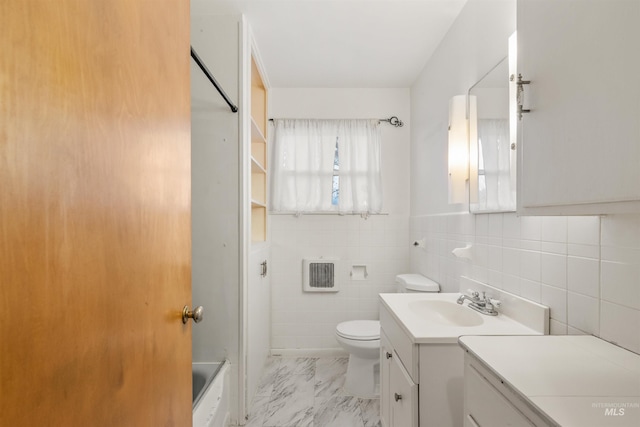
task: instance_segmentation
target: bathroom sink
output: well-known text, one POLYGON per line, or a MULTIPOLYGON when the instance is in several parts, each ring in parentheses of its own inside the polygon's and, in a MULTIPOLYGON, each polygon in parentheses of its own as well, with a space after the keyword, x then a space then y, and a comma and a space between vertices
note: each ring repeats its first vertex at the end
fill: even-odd
POLYGON ((464 306, 454 302, 439 300, 418 300, 409 302, 408 307, 414 314, 426 320, 445 325, 463 327, 471 327, 481 325, 484 321, 483 317, 478 313, 464 306))

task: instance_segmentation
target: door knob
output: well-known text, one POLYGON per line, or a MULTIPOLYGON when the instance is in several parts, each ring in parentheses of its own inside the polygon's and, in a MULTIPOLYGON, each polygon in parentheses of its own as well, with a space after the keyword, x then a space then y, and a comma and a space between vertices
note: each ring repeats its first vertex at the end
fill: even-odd
POLYGON ((204 310, 202 306, 200 306, 196 307, 193 311, 189 310, 189 307, 185 305, 182 312, 182 320, 185 325, 190 317, 196 323, 200 322, 203 318, 203 314, 204 310))
POLYGON ((386 358, 388 359, 392 358, 392 353, 388 352, 386 352, 386 358))
POLYGON ((400 400, 402 400, 402 396, 400 394, 396 393, 394 393, 394 398, 397 403, 400 400))

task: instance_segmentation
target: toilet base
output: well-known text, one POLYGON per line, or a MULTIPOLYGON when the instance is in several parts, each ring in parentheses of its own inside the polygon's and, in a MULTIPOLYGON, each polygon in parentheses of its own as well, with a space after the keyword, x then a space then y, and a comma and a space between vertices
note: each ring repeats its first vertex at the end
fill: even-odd
POLYGON ((358 357, 351 354, 349 357, 347 372, 344 388, 345 392, 356 397, 367 398, 375 398, 379 396, 379 377, 380 363, 379 359, 363 358, 358 357))

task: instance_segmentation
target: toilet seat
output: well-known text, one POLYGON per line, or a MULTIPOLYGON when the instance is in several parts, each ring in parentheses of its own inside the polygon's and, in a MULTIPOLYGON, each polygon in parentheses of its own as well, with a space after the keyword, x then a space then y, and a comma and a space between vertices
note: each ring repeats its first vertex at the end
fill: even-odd
POLYGON ((343 338, 358 341, 372 341, 380 339, 380 322, 372 320, 357 320, 344 322, 337 325, 336 330, 337 335, 343 338))

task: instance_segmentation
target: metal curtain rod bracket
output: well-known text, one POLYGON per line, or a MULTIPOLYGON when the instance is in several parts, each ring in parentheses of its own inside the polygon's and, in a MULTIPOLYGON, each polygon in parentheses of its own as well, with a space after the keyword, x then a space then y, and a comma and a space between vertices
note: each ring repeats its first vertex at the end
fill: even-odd
POLYGON ((225 92, 218 83, 206 66, 202 61, 192 46, 190 47, 191 56, 202 71, 208 79, 213 85, 223 98, 230 108, 233 113, 238 112, 238 107, 233 103, 225 92))
MULTIPOLYGON (((405 124, 396 116, 393 116, 387 119, 377 119, 381 122, 387 122, 393 126, 397 127, 401 127, 405 124)), ((272 122, 275 120, 272 118, 268 120, 272 122)))
POLYGON ((397 127, 401 127, 405 124, 396 116, 393 116, 388 119, 380 119, 381 123, 382 121, 387 122, 393 126, 397 127))

